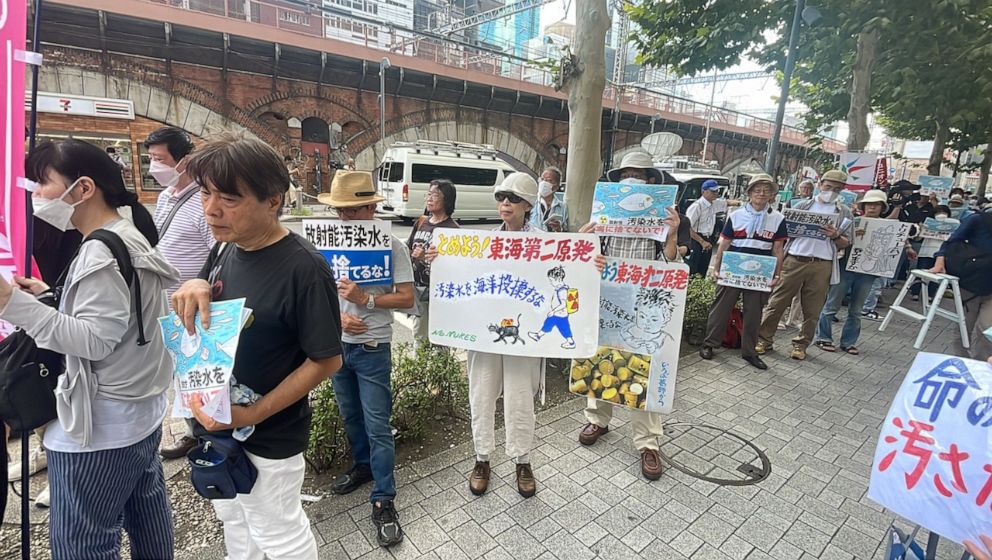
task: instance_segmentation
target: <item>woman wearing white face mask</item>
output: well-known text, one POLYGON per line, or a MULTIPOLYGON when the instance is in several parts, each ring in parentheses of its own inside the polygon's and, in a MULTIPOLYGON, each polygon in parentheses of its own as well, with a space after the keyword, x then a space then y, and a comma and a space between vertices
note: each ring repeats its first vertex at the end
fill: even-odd
MULTIPOLYGON (((918 253, 917 265, 916 269, 929 270, 935 265, 936 259, 935 254, 940 248, 942 241, 937 239, 928 238, 924 238, 918 253)), ((935 219, 943 224, 952 224, 956 227, 960 225, 960 220, 951 218, 951 210, 949 206, 945 205, 939 205, 935 211, 935 219)), ((910 289, 914 301, 918 301, 921 288, 921 283, 915 283, 910 289)), ((936 292, 937 284, 932 282, 927 284, 929 297, 932 299, 936 292)))
POLYGON ((567 229, 568 214, 563 195, 559 191, 562 175, 560 169, 553 167, 548 167, 542 172, 538 186, 538 203, 531 213, 530 222, 531 227, 552 232, 561 232, 567 229))
POLYGON ((171 558, 173 554, 172 521, 158 449, 166 406, 165 392, 171 383, 172 365, 158 331, 157 318, 167 312, 162 288, 178 279, 178 272, 153 248, 159 239, 151 217, 132 192, 126 190, 118 167, 100 148, 76 139, 41 144, 27 157, 27 177, 39 184, 33 199, 35 215, 60 230, 76 228, 86 237, 100 228, 117 234, 128 248, 136 277, 129 288, 108 246, 100 241, 85 241, 69 266, 58 310, 41 303, 33 297, 49 289, 42 281, 15 277, 16 287, 0 278, 0 318, 24 329, 41 347, 65 354, 66 367, 56 390, 58 419, 46 425, 44 444, 47 449, 51 500, 50 541, 54 560, 118 557, 122 525, 130 537, 132 558, 171 558), (139 328, 132 298, 138 295, 140 285, 142 324, 139 328), (117 211, 119 207, 129 206, 135 223, 123 219, 117 211), (141 331, 148 335, 142 346, 141 331))

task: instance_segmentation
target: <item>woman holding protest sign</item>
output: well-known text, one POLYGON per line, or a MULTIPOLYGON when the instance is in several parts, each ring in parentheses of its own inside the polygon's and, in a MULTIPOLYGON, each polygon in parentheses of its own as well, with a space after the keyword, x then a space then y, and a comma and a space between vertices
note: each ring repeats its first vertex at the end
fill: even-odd
POLYGON ((50 289, 40 280, 15 277, 18 289, 0 278, 0 318, 24 329, 40 347, 65 354, 65 372, 60 376, 56 396, 58 418, 46 426, 44 444, 47 450, 51 501, 50 541, 53 559, 119 557, 122 525, 129 535, 133 558, 173 558, 173 526, 158 449, 167 403, 165 393, 172 381, 172 365, 159 332, 158 318, 168 311, 163 289, 179 280, 179 273, 154 248, 159 238, 151 217, 132 192, 126 190, 118 165, 100 148, 75 139, 40 144, 26 159, 27 177, 38 183, 33 195, 35 216, 62 230, 77 228, 86 238, 68 268, 57 310, 34 298, 50 289), (134 222, 122 218, 117 209, 128 207, 134 222))
MULTIPOLYGON (((757 255, 774 256, 777 260, 769 289, 778 283, 784 257, 784 245, 787 235, 784 216, 769 204, 779 188, 770 175, 757 173, 749 182, 747 192, 750 201, 739 210, 729 215, 721 235, 713 267, 713 276, 719 280, 723 255, 727 252, 738 252, 757 255)), ((731 310, 735 307, 739 297, 743 299, 743 328, 741 349, 744 360, 756 368, 763 370, 768 368, 755 351, 763 309, 769 298, 769 292, 718 285, 715 300, 707 321, 707 335, 698 354, 704 359, 712 359, 714 348, 720 345, 726 329, 731 310)))
POLYGON ((430 265, 426 259, 426 251, 431 245, 434 230, 438 228, 458 228, 459 226, 452 217, 455 210, 456 190, 453 183, 446 179, 436 179, 431 182, 426 197, 426 214, 418 219, 413 228, 407 242, 413 264, 416 305, 420 315, 413 317, 414 329, 414 338, 417 343, 425 342, 429 339, 428 325, 430 277, 430 265))

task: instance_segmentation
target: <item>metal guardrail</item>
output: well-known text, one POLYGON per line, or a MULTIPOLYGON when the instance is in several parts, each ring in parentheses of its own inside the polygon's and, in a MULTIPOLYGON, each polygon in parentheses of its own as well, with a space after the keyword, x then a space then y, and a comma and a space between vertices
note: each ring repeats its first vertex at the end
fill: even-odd
MULTIPOLYGON (((341 8, 327 7, 334 13, 327 13, 320 6, 304 7, 299 0, 142 0, 150 3, 165 4, 179 9, 235 19, 310 36, 349 42, 380 50, 433 61, 440 65, 548 86, 552 81, 551 73, 546 69, 524 63, 518 57, 496 54, 490 50, 473 48, 463 44, 427 36, 417 37, 413 30, 407 30, 384 21, 380 24, 388 31, 381 31, 380 26, 369 22, 382 20, 373 15, 351 18, 337 13, 341 8)), ((715 124, 771 137, 774 129, 773 121, 735 111, 645 89, 607 85, 603 99, 615 102, 620 90, 623 102, 655 112, 686 116, 704 122, 708 119, 715 124)), ((807 137, 801 129, 785 126, 780 134, 783 141, 798 145, 806 144, 807 137)), ((843 143, 827 139, 825 147, 833 151, 843 151, 843 143)))

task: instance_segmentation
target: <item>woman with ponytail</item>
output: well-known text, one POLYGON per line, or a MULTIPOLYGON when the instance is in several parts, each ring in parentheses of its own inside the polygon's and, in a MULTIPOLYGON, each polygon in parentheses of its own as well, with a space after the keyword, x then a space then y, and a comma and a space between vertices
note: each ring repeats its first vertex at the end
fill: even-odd
POLYGON ((135 273, 132 283, 127 283, 109 246, 100 240, 85 239, 65 273, 61 298, 58 309, 43 304, 34 297, 50 289, 42 281, 14 276, 14 285, 0 278, 0 317, 26 331, 40 347, 65 354, 66 366, 56 388, 57 418, 46 426, 43 444, 47 450, 51 496, 50 541, 53 559, 119 558, 122 527, 129 535, 132 558, 173 558, 173 526, 158 449, 166 410, 166 391, 171 384, 172 361, 166 353, 156 319, 168 312, 163 288, 178 281, 178 273, 154 248, 159 239, 152 218, 133 192, 126 189, 117 164, 99 147, 73 139, 40 144, 26 159, 26 175, 36 184, 32 198, 35 216, 60 230, 77 229, 86 239, 97 230, 113 231, 125 244, 135 273), (118 211, 126 206, 130 211, 130 221, 118 211))

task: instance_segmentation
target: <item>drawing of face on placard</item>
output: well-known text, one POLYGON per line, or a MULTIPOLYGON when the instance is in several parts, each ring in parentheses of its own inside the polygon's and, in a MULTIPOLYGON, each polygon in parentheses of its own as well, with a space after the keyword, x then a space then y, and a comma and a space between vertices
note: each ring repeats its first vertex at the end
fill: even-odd
POLYGON ((671 291, 655 288, 642 288, 637 293, 634 316, 634 323, 623 330, 622 334, 627 343, 634 348, 640 348, 644 353, 655 354, 668 342, 672 341, 673 337, 665 331, 673 316, 674 299, 671 291))

